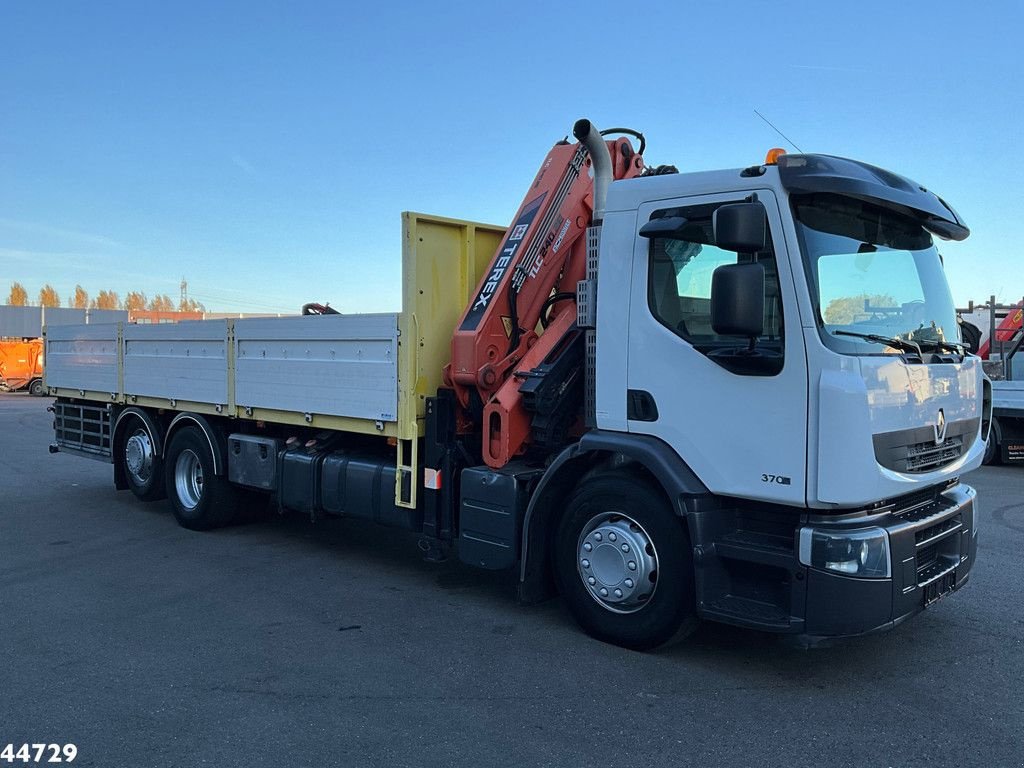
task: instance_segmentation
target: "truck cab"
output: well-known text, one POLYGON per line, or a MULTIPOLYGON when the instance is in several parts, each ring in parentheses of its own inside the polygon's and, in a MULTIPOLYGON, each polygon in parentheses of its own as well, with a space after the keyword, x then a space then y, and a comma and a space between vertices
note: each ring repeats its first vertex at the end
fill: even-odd
POLYGON ((623 180, 610 184, 599 255, 596 375, 596 428, 666 446, 680 459, 677 504, 686 520, 695 556, 697 601, 703 616, 811 637, 862 632, 894 624, 966 581, 976 549, 975 493, 957 478, 981 463, 985 445, 982 365, 959 345, 955 311, 933 236, 962 237, 967 231, 959 217, 937 197, 911 181, 863 163, 820 155, 787 155, 755 168, 623 180), (765 228, 745 253, 715 237, 720 213, 753 208, 765 228), (755 308, 749 337, 714 315, 738 295, 755 308), (745 266, 754 286, 744 294, 720 278, 745 266))

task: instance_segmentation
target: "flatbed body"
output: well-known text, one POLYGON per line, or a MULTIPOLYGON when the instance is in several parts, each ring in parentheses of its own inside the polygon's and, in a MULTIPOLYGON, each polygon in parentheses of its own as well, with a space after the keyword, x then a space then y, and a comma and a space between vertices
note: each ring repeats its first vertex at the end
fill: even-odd
MULTIPOLYGON (((51 327, 46 330, 46 385, 51 396, 123 406, 135 406, 386 437, 398 441, 399 466, 416 477, 419 471, 418 440, 424 433, 425 399, 437 392, 456 323, 505 232, 504 227, 408 212, 403 213, 403 307, 401 312, 188 321, 174 324, 140 325, 125 322, 51 327)), ((415 483, 402 503, 415 505, 415 483)))
POLYGON ((1024 381, 1012 380, 992 381, 993 389, 993 411, 996 416, 1003 415, 1024 418, 1024 381))

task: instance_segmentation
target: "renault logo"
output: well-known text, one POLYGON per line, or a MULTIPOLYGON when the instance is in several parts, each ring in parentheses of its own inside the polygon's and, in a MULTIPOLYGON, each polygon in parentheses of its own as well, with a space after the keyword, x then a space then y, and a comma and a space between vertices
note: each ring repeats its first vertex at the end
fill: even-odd
POLYGON ((933 426, 935 439, 935 445, 941 445, 944 443, 946 435, 946 421, 944 415, 943 409, 939 408, 938 414, 936 422, 933 426))

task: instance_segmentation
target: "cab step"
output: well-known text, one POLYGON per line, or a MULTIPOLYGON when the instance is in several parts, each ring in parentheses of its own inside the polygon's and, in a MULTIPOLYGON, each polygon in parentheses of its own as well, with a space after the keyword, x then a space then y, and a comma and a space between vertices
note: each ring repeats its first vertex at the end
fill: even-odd
POLYGON ((792 540, 784 537, 742 530, 728 533, 714 543, 714 551, 719 557, 771 566, 788 570, 796 566, 796 555, 792 540))

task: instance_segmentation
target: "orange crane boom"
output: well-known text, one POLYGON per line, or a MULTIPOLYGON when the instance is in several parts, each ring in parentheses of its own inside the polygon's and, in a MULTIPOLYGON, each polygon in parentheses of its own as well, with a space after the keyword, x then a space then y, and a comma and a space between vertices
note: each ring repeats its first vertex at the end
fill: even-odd
POLYGON ((1024 317, 1024 302, 1021 302, 1007 314, 996 328, 995 339, 988 339, 979 347, 978 354, 982 359, 988 359, 990 353, 996 342, 1010 342, 1021 328, 1024 317))
MULTIPOLYGON (((501 467, 525 449, 530 437, 531 414, 524 408, 519 392, 525 373, 539 365, 573 327, 576 313, 575 289, 586 272, 586 242, 581 236, 593 222, 593 198, 592 161, 584 144, 561 141, 548 154, 471 301, 464 312, 453 335, 451 361, 445 370, 445 382, 454 389, 460 409, 460 432, 482 431, 483 460, 492 467, 501 467)), ((639 175, 644 169, 643 160, 625 137, 606 141, 611 160, 612 179, 623 179, 639 175)))

